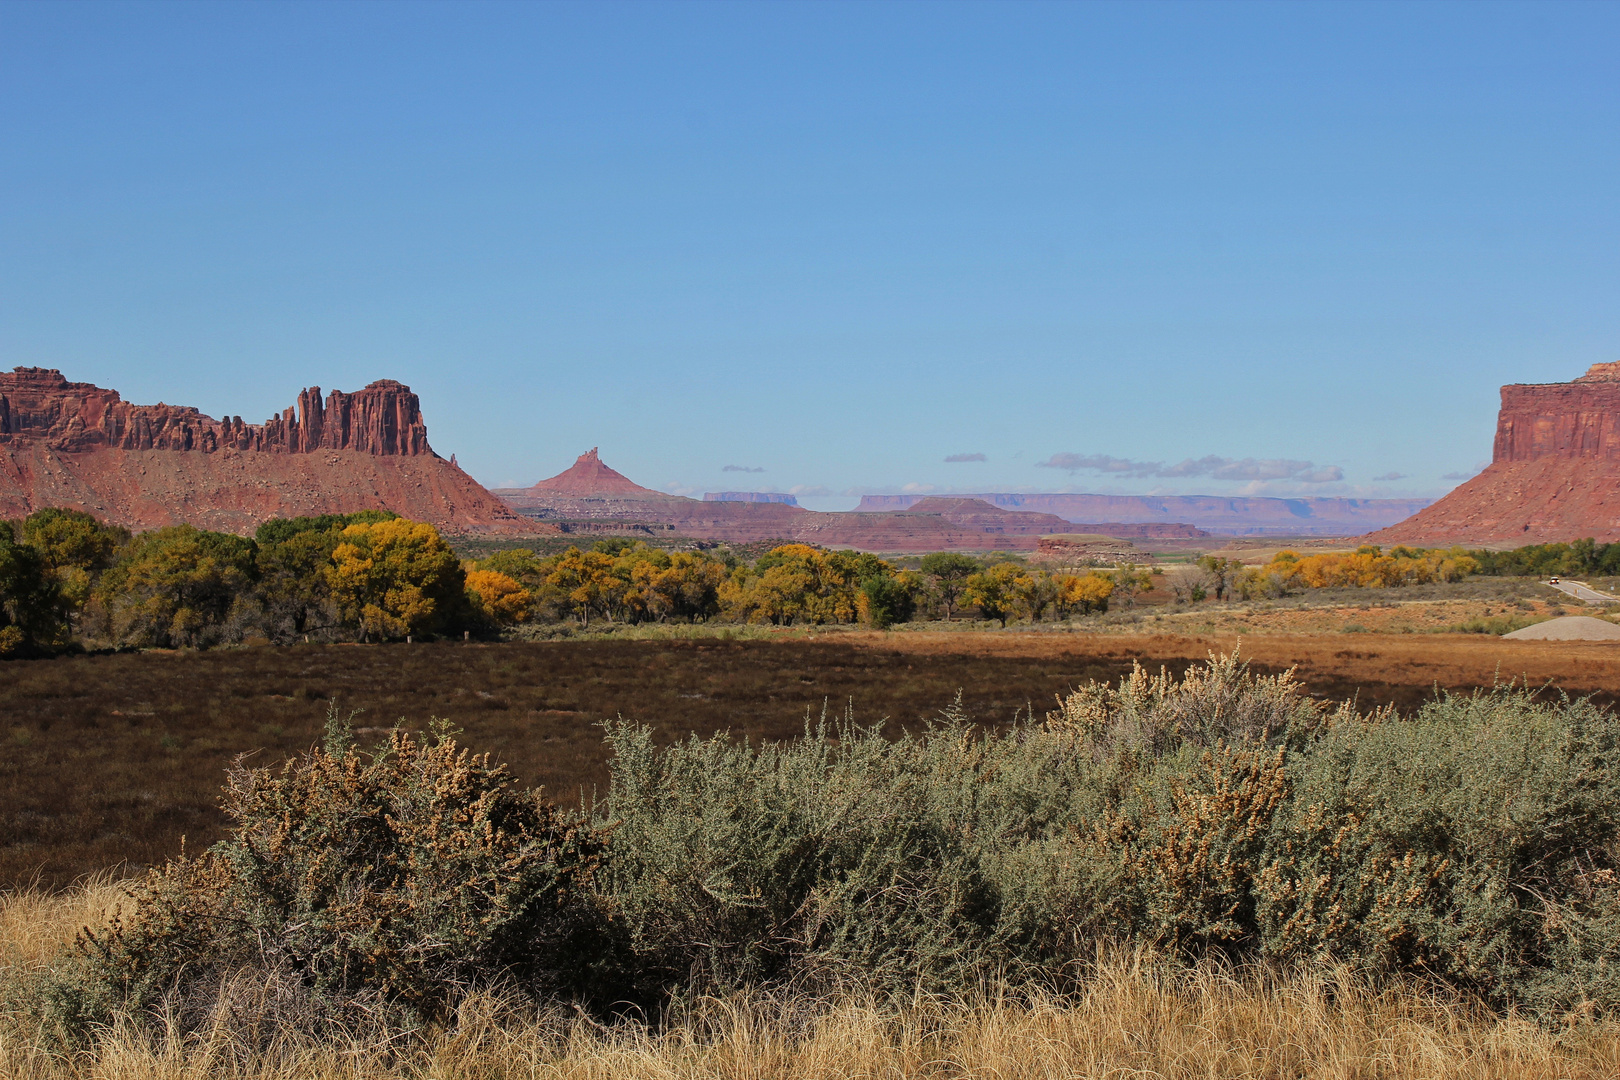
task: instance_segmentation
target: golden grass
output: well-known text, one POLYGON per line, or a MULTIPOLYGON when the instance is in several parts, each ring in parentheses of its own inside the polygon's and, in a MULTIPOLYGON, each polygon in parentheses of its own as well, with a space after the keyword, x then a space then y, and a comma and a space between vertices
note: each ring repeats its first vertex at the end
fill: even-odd
MULTIPOLYGON (((1100 958, 1078 995, 1014 1003, 987 993, 971 1003, 929 999, 891 1007, 853 997, 834 1002, 766 996, 704 1002, 660 1031, 630 1022, 604 1027, 567 1010, 521 1016, 491 996, 470 998, 452 1024, 411 1042, 374 1036, 283 1036, 268 1049, 250 1050, 223 1028, 190 1039, 166 1038, 124 1023, 103 1031, 92 1046, 78 1053, 51 1053, 41 1048, 17 1015, 0 1016, 0 1075, 21 1080, 201 1080, 214 1077, 265 1080, 412 1078, 534 1078, 683 1080, 687 1078, 1030 1078, 1248 1078, 1553 1080, 1620 1076, 1620 1023, 1599 1020, 1549 1028, 1408 986, 1376 988, 1343 971, 1306 970, 1285 974, 1204 967, 1174 973, 1132 956, 1100 958)), ((115 885, 100 879, 63 894, 24 893, 0 901, 0 981, 51 963, 82 924, 100 921, 119 896, 115 885)))

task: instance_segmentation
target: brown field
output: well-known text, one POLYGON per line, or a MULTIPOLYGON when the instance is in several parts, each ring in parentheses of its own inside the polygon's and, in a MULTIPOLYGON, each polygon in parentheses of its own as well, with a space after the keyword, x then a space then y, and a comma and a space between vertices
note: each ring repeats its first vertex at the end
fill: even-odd
MULTIPOLYGON (((619 715, 649 723, 667 737, 725 729, 754 739, 791 737, 824 708, 898 728, 936 716, 960 690, 968 713, 995 725, 1050 708, 1056 695, 1090 679, 1115 679, 1135 661, 1179 669, 1236 643, 1234 634, 1151 633, 1151 621, 1120 634, 1061 632, 785 632, 751 640, 590 640, 494 644, 257 647, 206 652, 101 655, 0 664, 0 888, 31 880, 52 889, 107 866, 138 868, 176 852, 183 834, 194 847, 218 838, 223 823, 214 803, 224 767, 240 752, 268 764, 317 740, 329 705, 363 710, 355 720, 363 738, 375 738, 397 721, 416 728, 439 716, 465 729, 465 742, 507 761, 519 778, 571 801, 607 779, 597 722, 619 715)), ((1514 679, 1620 701, 1620 647, 1599 643, 1511 642, 1480 635, 1345 633, 1272 635, 1243 628, 1242 652, 1268 672, 1296 665, 1303 683, 1316 695, 1412 708, 1440 687, 1462 691, 1514 679)))

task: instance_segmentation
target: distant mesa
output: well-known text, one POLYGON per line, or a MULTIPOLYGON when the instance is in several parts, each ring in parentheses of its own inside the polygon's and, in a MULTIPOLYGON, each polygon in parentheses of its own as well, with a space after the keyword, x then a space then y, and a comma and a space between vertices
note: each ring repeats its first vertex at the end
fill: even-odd
MULTIPOLYGON (((987 493, 964 496, 1004 509, 1045 513, 1057 516, 1070 525, 1065 530, 1138 538, 1196 537, 1211 534, 1245 536, 1350 536, 1392 524, 1429 505, 1429 499, 1274 498, 1211 496, 1137 496, 1054 493, 987 493)), ((885 512, 910 508, 925 497, 916 494, 865 495, 856 512, 885 512)))
POLYGON ((439 457, 429 445, 417 395, 396 380, 379 380, 354 393, 334 391, 323 399, 318 386, 303 390, 296 405, 260 424, 245 424, 239 415, 213 419, 188 406, 136 405, 123 401, 117 391, 69 381, 56 369, 21 367, 0 375, 0 516, 19 517, 48 506, 76 508, 136 531, 181 523, 245 534, 268 518, 385 509, 459 533, 517 534, 551 530, 516 515, 454 464, 439 457))
MULTIPOLYGON (((1077 531, 1068 518, 1035 509, 996 505, 988 497, 918 496, 893 509, 825 514, 800 507, 791 495, 765 492, 708 492, 701 501, 643 488, 603 463, 594 448, 557 476, 527 488, 497 489, 493 492, 517 512, 583 535, 602 531, 614 522, 631 532, 667 532, 709 541, 744 543, 782 540, 896 553, 945 550, 991 550, 1034 551, 1044 534, 1077 531)), ((1183 522, 1116 524, 1120 537, 1192 539, 1207 534, 1183 522)), ((1103 531, 1104 526, 1086 526, 1085 532, 1103 531)))
POLYGON ((772 503, 798 507, 797 499, 793 494, 773 492, 708 492, 703 495, 703 502, 764 503, 772 503))
POLYGON ((1370 543, 1427 545, 1473 544, 1515 546, 1591 537, 1604 542, 1620 541, 1620 363, 1594 364, 1585 375, 1566 383, 1504 385, 1491 465, 1415 516, 1367 536, 1370 543))

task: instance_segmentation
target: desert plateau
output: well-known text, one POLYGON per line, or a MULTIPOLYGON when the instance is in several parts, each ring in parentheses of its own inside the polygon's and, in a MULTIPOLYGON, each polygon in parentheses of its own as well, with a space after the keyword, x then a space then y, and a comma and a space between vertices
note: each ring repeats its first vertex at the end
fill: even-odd
POLYGON ((1618 5, 1538 3, 805 3, 800 0, 300 3, 0 3, 0 1080, 1617 1080, 1620 1076, 1620 368, 1618 5))

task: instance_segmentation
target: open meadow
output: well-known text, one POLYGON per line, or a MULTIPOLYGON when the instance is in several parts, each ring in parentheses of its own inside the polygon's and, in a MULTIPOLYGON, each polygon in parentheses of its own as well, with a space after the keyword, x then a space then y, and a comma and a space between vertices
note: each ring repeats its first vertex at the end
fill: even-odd
POLYGON ((360 739, 378 741, 396 722, 418 731, 439 717, 464 730, 464 742, 507 763, 520 780, 567 804, 606 784, 606 753, 599 723, 619 716, 651 725, 662 739, 724 731, 755 740, 791 738, 824 712, 897 731, 937 718, 961 691, 964 712, 981 724, 1000 725, 1051 710, 1058 695, 1092 680, 1115 680, 1137 663, 1174 672, 1238 645, 1259 672, 1294 668, 1307 691, 1323 699, 1413 709, 1441 689, 1463 692, 1514 680, 1612 704, 1620 699, 1620 649, 1605 643, 1513 642, 1478 634, 1264 633, 1263 614, 1232 611, 1225 634, 1154 633, 1151 618, 1118 633, 955 631, 936 624, 906 632, 800 629, 666 639, 265 647, 75 656, 0 664, 4 751, 0 756, 0 884, 36 882, 51 889, 113 866, 137 870, 178 852, 182 835, 194 850, 221 836, 218 792, 225 769, 239 753, 267 766, 316 742, 330 708, 354 716, 360 739))
POLYGON ((1073 1077, 1600 1078, 1620 1069, 1611 953, 1614 716, 1563 694, 1620 701, 1620 648, 1445 634, 1269 634, 1243 640, 1248 667, 1209 658, 1236 639, 1193 635, 931 629, 624 640, 254 648, 86 656, 6 665, 5 852, 11 874, 36 884, 0 891, 0 1075, 32 1078, 753 1077, 1073 1077), (384 734, 394 719, 416 731, 447 718, 463 746, 511 761, 520 781, 567 791, 613 784, 605 817, 537 816, 441 734, 414 741, 384 734), (795 739, 825 704, 886 725, 882 734, 795 739), (181 832, 192 855, 128 892, 118 876, 176 855, 181 832), (720 731, 781 744, 743 753, 704 737, 720 731), (329 706, 365 702, 350 728, 325 729, 329 706), (247 752, 251 768, 291 761, 291 773, 236 770, 220 789, 229 760, 247 752), (1051 708, 1048 723, 1003 737, 1008 723, 1051 708), (617 715, 657 725, 656 738, 610 723, 617 715), (1540 692, 1469 693, 1513 679, 1540 692), (1172 674, 1129 676, 1134 663, 1172 674), (544 842, 519 849, 517 828, 544 842))

